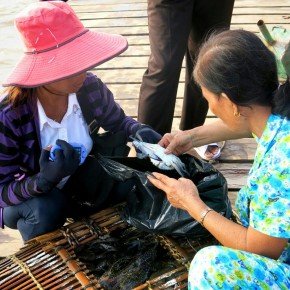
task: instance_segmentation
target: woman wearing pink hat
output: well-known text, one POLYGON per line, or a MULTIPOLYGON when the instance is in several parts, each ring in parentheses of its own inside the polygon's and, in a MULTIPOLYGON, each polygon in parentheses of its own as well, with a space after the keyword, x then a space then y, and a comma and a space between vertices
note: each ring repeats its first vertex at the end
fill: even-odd
MULTIPOLYGON (((132 135, 149 142, 156 142, 162 137, 148 126, 141 124, 124 114, 124 112, 114 100, 113 95, 102 81, 91 73, 87 73, 88 70, 118 55, 127 49, 127 41, 123 36, 93 32, 85 28, 69 5, 59 0, 33 3, 16 18, 15 23, 25 46, 24 55, 3 85, 8 87, 4 99, 1 103, 0 118, 1 137, 0 154, 0 198, 1 224, 19 230, 25 241, 36 236, 56 229, 64 223, 68 202, 62 190, 70 175, 74 174, 81 166, 79 156, 71 144, 81 144, 81 152, 91 152, 95 139, 94 135, 99 127, 112 132, 124 132, 125 139, 132 135), (51 156, 47 146, 58 145, 55 155, 51 156), (86 122, 85 110, 89 111, 94 122, 86 122)), ((105 197, 100 196, 99 207, 105 201, 105 197)), ((81 185, 85 187, 86 180, 83 180, 81 185)))

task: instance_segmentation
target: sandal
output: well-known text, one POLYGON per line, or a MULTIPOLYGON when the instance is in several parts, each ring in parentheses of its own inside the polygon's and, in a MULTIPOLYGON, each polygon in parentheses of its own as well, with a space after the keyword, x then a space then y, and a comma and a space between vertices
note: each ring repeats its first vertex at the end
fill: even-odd
POLYGON ((223 142, 213 143, 212 143, 198 147, 193 148, 195 149, 195 150, 201 158, 208 161, 213 160, 215 160, 220 157, 221 153, 221 151, 223 148, 225 144, 225 141, 221 141, 223 142), (212 149, 215 148, 217 149, 215 153, 212 153, 210 149, 212 149))

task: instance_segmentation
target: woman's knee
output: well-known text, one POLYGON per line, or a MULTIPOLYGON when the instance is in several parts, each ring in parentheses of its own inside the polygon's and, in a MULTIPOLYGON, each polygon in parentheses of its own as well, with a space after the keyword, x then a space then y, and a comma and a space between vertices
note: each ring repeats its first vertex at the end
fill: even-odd
POLYGON ((206 258, 210 257, 211 260, 216 259, 219 255, 223 248, 222 246, 210 246, 203 248, 197 252, 197 253, 194 257, 191 264, 197 264, 199 265, 204 263, 205 259, 206 256, 206 258))
POLYGON ((40 235, 56 230, 64 224, 66 216, 65 204, 65 199, 62 193, 58 190, 57 190, 39 198, 33 198, 29 204, 32 210, 30 218, 26 217, 26 219, 20 219, 18 222, 18 228, 21 233, 24 240, 28 240, 40 235))
POLYGON ((226 253, 227 248, 220 246, 210 246, 202 249, 197 253, 191 263, 189 274, 189 281, 190 289, 204 289, 212 287, 216 287, 222 285, 226 278, 225 276, 227 272, 227 267, 231 267, 231 263, 229 258, 226 253))
POLYGON ((35 197, 26 201, 21 204, 5 208, 4 211, 4 224, 9 227, 14 229, 18 229, 21 233, 25 241, 36 236, 56 229, 64 224, 66 216, 66 200, 63 194, 58 190, 53 190, 53 191, 45 195, 39 197, 35 197))
POLYGON ((17 223, 20 217, 17 206, 12 206, 4 208, 3 215, 3 217, 4 225, 12 229, 17 229, 17 223))
POLYGON ((196 272, 202 273, 207 270, 209 257, 207 256, 211 255, 212 256, 215 251, 215 247, 217 246, 210 246, 202 249, 197 252, 192 261, 190 266, 189 275, 191 275, 196 276, 196 272))
POLYGON ((37 198, 34 200, 32 205, 35 218, 38 222, 38 223, 44 225, 42 226, 50 227, 50 224, 59 224, 64 222, 66 215, 66 211, 65 206, 66 204, 64 195, 59 191, 55 192, 53 192, 49 193, 47 197, 41 198, 37 198))

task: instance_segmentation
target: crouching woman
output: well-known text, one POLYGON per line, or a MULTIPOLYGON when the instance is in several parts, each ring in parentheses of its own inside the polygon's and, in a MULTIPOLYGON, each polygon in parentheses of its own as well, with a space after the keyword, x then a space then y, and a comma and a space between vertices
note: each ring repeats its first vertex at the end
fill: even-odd
POLYGON ((239 191, 236 203, 236 207, 242 226, 227 219, 208 207, 200 198, 196 186, 190 181, 184 178, 176 180, 160 174, 154 174, 156 179, 148 177, 153 184, 164 191, 172 205, 188 211, 190 215, 201 223, 223 245, 204 248, 193 259, 189 273, 189 289, 290 289, 290 150, 290 87, 289 80, 279 87, 275 57, 255 34, 245 31, 234 30, 220 33, 209 38, 200 51, 194 72, 195 79, 200 86, 212 112, 221 119, 213 123, 174 134, 165 134, 160 143, 169 151, 179 155, 196 147, 216 141, 254 136, 258 143, 254 161, 248 177, 247 184, 239 191))
MULTIPOLYGON (((73 211, 71 194, 74 189, 78 195, 92 194, 94 201, 94 210, 98 210, 111 201, 110 194, 117 195, 115 191, 103 193, 100 189, 104 179, 96 166, 92 167, 88 156, 81 166, 78 153, 71 144, 81 144, 87 153, 91 153, 99 137, 96 133, 100 127, 111 133, 123 133, 125 144, 130 135, 148 142, 158 142, 161 136, 148 126, 141 124, 125 114, 123 110, 115 101, 112 93, 97 76, 87 71, 127 50, 127 40, 119 35, 93 32, 85 28, 69 5, 60 1, 34 2, 16 17, 15 24, 25 45, 25 53, 3 85, 8 87, 0 106, 0 225, 19 230, 24 241, 56 229, 63 225, 67 216, 78 216, 79 206, 73 211), (61 148, 55 152, 55 158, 50 158, 49 147, 56 144, 61 148), (65 187, 77 178, 78 183, 65 193, 65 187), (92 121, 86 121, 89 114, 92 121), (82 169, 83 175, 79 174, 82 169)), ((120 194, 126 194, 127 189, 118 187, 120 194)))

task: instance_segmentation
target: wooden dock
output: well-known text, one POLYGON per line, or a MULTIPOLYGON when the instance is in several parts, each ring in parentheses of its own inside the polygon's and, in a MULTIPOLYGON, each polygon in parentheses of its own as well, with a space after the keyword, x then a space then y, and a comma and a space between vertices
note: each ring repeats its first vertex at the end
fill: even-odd
MULTIPOLYGON (((71 4, 86 27, 96 31, 121 34, 125 36, 129 42, 129 46, 128 50, 118 57, 100 66, 94 71, 108 86, 114 94, 115 98, 120 104, 127 114, 136 118, 137 114, 138 97, 142 76, 146 68, 150 50, 149 43, 147 23, 147 0, 71 0, 67 3, 71 4)), ((231 29, 241 28, 258 33, 258 28, 256 24, 259 19, 263 19, 269 28, 280 25, 290 30, 290 0, 236 0, 233 13, 231 29)), ((214 165, 227 177, 232 202, 233 202, 240 187, 246 183, 246 176, 250 168, 256 147, 254 139, 241 139, 227 142, 221 156, 220 161, 214 165)), ((22 244, 19 233, 16 231, 7 228, 3 231, 0 231, 0 256, 5 256, 16 252, 22 244)), ((177 130, 179 124, 182 104, 184 81, 184 71, 182 71, 177 95, 177 99, 173 126, 173 130, 177 130)), ((209 111, 206 122, 211 122, 216 117, 209 111)))

